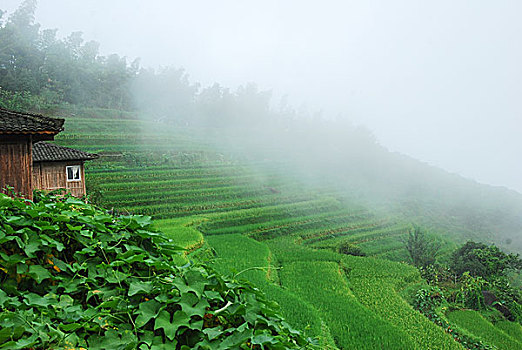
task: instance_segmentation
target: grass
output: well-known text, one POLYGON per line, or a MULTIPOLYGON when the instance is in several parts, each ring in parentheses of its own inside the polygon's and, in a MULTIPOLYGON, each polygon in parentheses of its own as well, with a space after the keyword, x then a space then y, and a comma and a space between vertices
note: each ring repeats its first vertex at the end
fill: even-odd
POLYGON ((318 337, 325 348, 332 348, 334 344, 329 328, 325 327, 324 323, 313 306, 293 293, 271 282, 277 282, 277 275, 273 269, 271 252, 265 244, 239 234, 208 236, 207 241, 215 252, 215 259, 212 265, 222 273, 236 276, 241 279, 247 280, 265 292, 268 297, 280 305, 282 314, 293 326, 305 331, 307 335, 318 337))
MULTIPOLYGON (((449 312, 447 316, 449 320, 470 333, 475 337, 482 340, 487 343, 495 346, 500 350, 513 350, 522 349, 522 342, 511 336, 508 332, 504 332, 501 328, 496 327, 482 316, 479 312, 472 310, 456 310, 458 311, 449 312)), ((520 339, 520 332, 518 337, 520 339)))
POLYGON ((411 307, 400 295, 396 290, 396 280, 392 278, 377 277, 358 277, 350 278, 350 286, 359 301, 382 318, 398 328, 407 330, 410 335, 415 342, 417 349, 464 349, 461 345, 457 343, 439 327, 411 307))
POLYGON ((449 335, 418 312, 400 296, 406 288, 411 287, 421 282, 418 271, 410 265, 372 258, 364 258, 349 256, 344 256, 342 262, 349 281, 349 285, 360 302, 389 323, 401 329, 406 329, 415 342, 418 349, 462 349, 461 345, 455 342, 449 335))
POLYGON ((401 297, 401 290, 420 282, 417 271, 409 266, 378 259, 343 256, 336 253, 336 248, 343 240, 356 244, 371 255, 401 261, 406 258, 398 238, 407 231, 410 224, 396 218, 382 216, 340 197, 332 186, 312 181, 302 182, 287 165, 258 159, 249 160, 217 151, 206 136, 191 128, 124 118, 116 121, 108 118, 67 118, 67 133, 61 133, 57 139, 60 144, 102 154, 101 159, 87 163, 87 179, 102 195, 104 206, 154 216, 156 227, 187 250, 183 263, 193 259, 192 251, 200 252, 211 246, 215 254, 213 265, 220 272, 236 275, 254 284, 280 305, 282 314, 296 328, 306 330, 307 334, 320 337, 323 347, 334 347, 334 341, 342 349, 457 349, 461 347, 409 306, 401 297))
POLYGON ((193 227, 195 223, 193 218, 183 218, 181 219, 176 219, 158 220, 154 221, 154 227, 160 231, 161 231, 170 238, 178 245, 185 249, 185 253, 182 257, 182 260, 178 263, 188 263, 187 255, 204 244, 204 239, 202 234, 193 227))
POLYGON ((519 342, 522 343, 522 327, 519 323, 507 321, 498 321, 493 325, 497 328, 501 330, 519 342))
POLYGON ((346 283, 339 265, 333 262, 323 262, 317 261, 312 263, 306 262, 295 262, 284 266, 281 272, 281 281, 284 286, 293 291, 316 307, 332 332, 338 346, 342 349, 415 349, 414 344, 407 332, 384 321, 359 302, 346 283))

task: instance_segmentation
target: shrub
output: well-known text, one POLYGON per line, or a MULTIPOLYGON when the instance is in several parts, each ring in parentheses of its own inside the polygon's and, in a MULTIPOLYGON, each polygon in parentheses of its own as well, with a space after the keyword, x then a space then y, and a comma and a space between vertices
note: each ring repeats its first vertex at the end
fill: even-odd
POLYGON ((358 256, 366 256, 366 254, 357 246, 348 242, 343 242, 339 245, 338 249, 338 253, 347 255, 358 256))
POLYGON ((504 253, 499 248, 494 245, 488 246, 486 244, 469 241, 459 249, 453 253, 451 260, 451 267, 458 276, 462 275, 467 271, 473 276, 488 279, 500 276, 505 276, 508 270, 520 270, 522 267, 522 261, 518 255, 504 253))

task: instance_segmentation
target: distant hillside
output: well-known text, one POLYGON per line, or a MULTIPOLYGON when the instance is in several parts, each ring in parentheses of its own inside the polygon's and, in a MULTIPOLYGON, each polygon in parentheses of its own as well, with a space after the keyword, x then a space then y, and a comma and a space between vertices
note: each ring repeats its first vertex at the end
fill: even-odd
MULTIPOLYGON (((509 251, 522 252, 522 195, 500 188, 480 185, 398 154, 391 153, 379 145, 368 132, 341 121, 326 121, 317 116, 299 112, 284 103, 279 109, 274 110, 270 92, 258 90, 254 84, 248 84, 233 91, 217 84, 205 88, 189 80, 184 69, 170 68, 157 71, 141 68, 137 60, 129 64, 125 58, 117 55, 103 56, 98 51, 99 43, 84 40, 80 32, 73 33, 63 39, 58 38, 54 29, 43 29, 34 21, 37 1, 25 0, 17 10, 5 18, 0 10, 0 53, 0 107, 11 109, 98 116, 111 119, 136 115, 141 111, 145 128, 159 128, 153 124, 160 121, 170 128, 186 128, 213 149, 219 149, 226 153, 257 160, 269 160, 280 165, 279 173, 291 173, 303 180, 323 181, 332 184, 349 198, 359 200, 377 209, 401 215, 406 221, 417 221, 457 241, 472 239, 496 243, 509 251)), ((166 136, 162 141, 167 144, 172 141, 166 136)), ((118 130, 122 130, 122 123, 116 123, 118 130)), ((137 138, 142 130, 135 130, 137 138)))
POLYGON ((290 122, 252 131, 244 129, 222 129, 213 137, 214 147, 252 159, 268 159, 276 163, 281 174, 292 174, 303 181, 322 182, 333 185, 339 190, 339 194, 383 212, 401 216, 405 220, 421 224, 459 243, 469 239, 496 244, 509 251, 522 253, 522 194, 505 188, 485 185, 445 171, 404 155, 391 152, 379 145, 367 131, 342 122, 324 122, 307 120, 290 122))

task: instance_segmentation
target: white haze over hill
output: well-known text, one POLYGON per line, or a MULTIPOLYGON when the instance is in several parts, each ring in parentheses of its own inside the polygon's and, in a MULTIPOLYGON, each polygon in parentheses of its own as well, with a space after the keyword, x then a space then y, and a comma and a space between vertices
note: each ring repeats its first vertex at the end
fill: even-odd
MULTIPOLYGON (((232 1, 226 0, 186 1, 92 0, 88 1, 40 0, 36 20, 45 28, 58 28, 60 36, 83 30, 85 39, 100 41, 102 54, 117 53, 131 58, 141 57, 143 66, 183 66, 194 80, 208 86, 214 82, 233 88, 248 82, 256 82, 261 89, 271 89, 277 98, 288 94, 291 105, 322 111, 326 117, 344 116, 371 129, 382 144, 391 150, 401 152, 445 169, 488 184, 506 186, 522 193, 522 23, 522 2, 518 0, 488 1, 484 0, 394 1, 301 1, 294 0, 232 1)), ((0 8, 12 12, 21 1, 3 0, 0 8)))

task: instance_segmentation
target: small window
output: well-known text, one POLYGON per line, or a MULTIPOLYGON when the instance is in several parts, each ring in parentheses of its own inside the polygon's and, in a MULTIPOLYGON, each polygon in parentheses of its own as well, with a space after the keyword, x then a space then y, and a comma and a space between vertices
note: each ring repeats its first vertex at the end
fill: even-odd
POLYGON ((67 181, 81 181, 80 166, 81 165, 75 165, 71 166, 66 166, 67 181))

